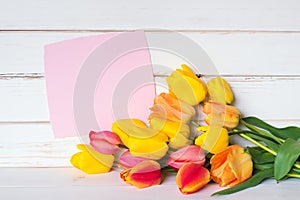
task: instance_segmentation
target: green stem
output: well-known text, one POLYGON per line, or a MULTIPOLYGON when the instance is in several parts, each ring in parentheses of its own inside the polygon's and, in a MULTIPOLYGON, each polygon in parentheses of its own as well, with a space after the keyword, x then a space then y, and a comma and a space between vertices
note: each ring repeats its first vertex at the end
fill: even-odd
POLYGON ((196 128, 200 126, 199 124, 192 120, 189 122, 196 127, 196 128))
POLYGON ((282 139, 275 136, 271 133, 265 130, 261 129, 258 128, 252 125, 247 123, 242 119, 240 119, 240 123, 242 124, 251 130, 263 136, 268 137, 274 140, 279 143, 279 144, 284 142, 285 140, 282 139))
MULTIPOLYGON (((242 133, 238 134, 245 139, 249 141, 263 149, 275 156, 277 156, 277 152, 274 151, 270 149, 262 144, 258 142, 252 138, 242 133)), ((300 164, 295 163, 293 166, 294 166, 299 169, 300 169, 300 164)))
POLYGON ((263 145, 252 138, 242 133, 238 135, 240 135, 240 136, 253 143, 254 144, 255 144, 261 148, 274 155, 275 156, 278 154, 274 151, 263 145))
POLYGON ((300 164, 294 164, 295 167, 299 169, 300 169, 300 164))
POLYGON ((296 178, 300 178, 300 174, 299 174, 290 173, 286 175, 289 177, 296 178))

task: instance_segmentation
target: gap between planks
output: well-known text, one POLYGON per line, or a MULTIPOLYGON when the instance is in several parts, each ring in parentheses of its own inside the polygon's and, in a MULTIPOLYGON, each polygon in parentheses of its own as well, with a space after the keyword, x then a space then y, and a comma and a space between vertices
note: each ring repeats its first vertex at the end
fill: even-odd
POLYGON ((163 33, 172 32, 193 33, 200 33, 204 34, 217 33, 225 34, 244 33, 250 33, 256 34, 254 33, 267 34, 274 33, 274 34, 278 33, 279 34, 291 34, 300 33, 300 31, 296 30, 297 31, 289 30, 284 31, 282 30, 228 30, 224 29, 216 30, 187 30, 183 29, 171 30, 149 29, 96 29, 2 29, 1 28, 0 33, 11 33, 15 32, 20 33, 37 32, 44 33, 42 32, 48 33, 48 32, 69 33, 89 33, 89 32, 93 33, 97 32, 101 33, 120 32, 138 31, 155 32, 163 33))
MULTIPOLYGON (((265 78, 272 79, 272 78, 281 80, 284 79, 298 79, 300 78, 300 74, 292 75, 277 75, 279 74, 271 75, 233 75, 235 74, 230 75, 226 75, 218 74, 214 75, 214 74, 207 75, 203 74, 203 77, 209 78, 217 76, 221 76, 225 78, 237 78, 237 79, 241 78, 247 80, 247 79, 256 78, 262 79, 265 78)), ((0 80, 19 79, 43 79, 45 78, 45 74, 43 73, 0 73, 0 80)), ((154 77, 166 77, 169 75, 167 74, 154 74, 154 77)))

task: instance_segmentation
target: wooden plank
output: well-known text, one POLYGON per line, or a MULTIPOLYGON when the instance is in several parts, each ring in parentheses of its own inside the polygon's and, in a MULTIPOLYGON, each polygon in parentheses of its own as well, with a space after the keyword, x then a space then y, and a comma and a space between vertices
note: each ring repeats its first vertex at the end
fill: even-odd
MULTIPOLYGON (((300 97, 298 92, 294 92, 300 90, 300 77, 233 77, 226 77, 232 87, 236 98, 235 104, 242 112, 245 116, 250 115, 256 115, 261 117, 261 118, 273 120, 294 120, 299 119, 299 115, 298 110, 294 108, 297 107, 300 97)), ((11 79, 0 79, 0 92, 1 96, 0 101, 0 122, 20 122, 35 121, 45 122, 49 121, 49 115, 44 78, 15 78, 11 79)), ((157 93, 160 93, 166 85, 164 77, 156 77, 157 93)))
POLYGON ((49 116, 48 105, 45 86, 45 82, 43 78, 18 78, 16 79, 0 79, 0 92, 1 96, 0 101, 0 108, 2 117, 0 117, 0 121, 49 121, 49 116))
POLYGON ((83 2, 78 0, 68 1, 52 0, 54 1, 43 1, 35 0, 23 1, 13 0, 8 3, 2 3, 0 9, 0 29, 3 30, 95 30, 127 30, 148 28, 184 30, 265 30, 296 31, 300 31, 300 15, 298 11, 300 6, 297 0, 281 0, 276 2, 269 0, 263 1, 255 0, 246 3, 238 0, 220 1, 215 1, 193 0, 188 2, 180 1, 160 1, 156 0, 147 2, 143 2, 136 0, 130 0, 125 2, 121 2, 117 0, 105 1, 100 1, 88 0, 83 2))
POLYGON ((1 139, 0 142, 0 167, 26 167, 30 166, 39 167, 47 167, 70 166, 69 160, 72 154, 78 151, 76 149, 76 144, 82 143, 81 139, 76 137, 70 138, 56 139, 54 138, 50 124, 16 124, 0 125, 0 134, 1 139))
MULTIPOLYGON (((46 124, 22 124, 18 123, 16 124, 12 124, 0 125, 0 168, 3 167, 70 167, 71 165, 69 161, 71 156, 78 151, 76 148, 76 144, 81 143, 90 143, 87 139, 82 137, 54 138, 50 124, 44 123, 46 124)), ((290 125, 300 126, 300 120, 279 120, 281 121, 273 120, 268 120, 267 122, 280 127, 284 127, 290 125)), ((245 146, 251 144, 238 137, 232 137, 231 141, 245 146)))
MULTIPOLYGON (((219 73, 223 75, 300 75, 300 59, 300 33, 266 33, 244 32, 187 32, 182 34, 191 39, 204 49, 215 64, 219 73)), ((103 32, 24 32, 0 32, 0 73, 44 73, 43 51, 44 45, 60 41, 88 35, 103 34, 103 32)), ((165 52, 152 49, 151 53, 154 66, 154 73, 158 75, 166 74, 170 73, 170 70, 175 68, 186 62, 178 56, 173 55, 165 52)))
MULTIPOLYGON (((91 199, 89 200, 99 199, 99 195, 104 199, 120 199, 120 197, 127 199, 139 200, 140 199, 183 199, 201 199, 206 200, 211 199, 210 195, 215 192, 221 189, 217 184, 209 184, 199 192, 188 195, 181 194, 178 189, 175 182, 175 174, 170 175, 165 179, 161 185, 151 187, 143 189, 138 189, 123 182, 119 177, 119 171, 114 171, 106 174, 90 175, 86 175, 76 169, 62 168, 2 168, 0 171, 0 191, 3 198, 8 200, 24 198, 29 199, 37 199, 42 196, 44 200, 61 199, 91 199)), ((271 200, 280 200, 284 198, 292 199, 297 199, 300 194, 298 189, 299 179, 288 179, 278 184, 273 180, 267 180, 257 187, 251 188, 235 194, 227 196, 217 196, 221 200, 236 200, 241 199, 250 200, 254 198, 271 200)))

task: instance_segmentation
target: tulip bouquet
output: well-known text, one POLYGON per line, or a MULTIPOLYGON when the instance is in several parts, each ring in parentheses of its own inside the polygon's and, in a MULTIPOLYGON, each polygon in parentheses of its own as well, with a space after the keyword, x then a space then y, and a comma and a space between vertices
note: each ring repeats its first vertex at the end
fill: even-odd
POLYGON ((154 99, 154 103, 150 110, 149 121, 146 123, 138 119, 121 119, 114 122, 110 131, 89 132, 90 144, 79 144, 77 149, 82 150, 72 156, 71 163, 79 169, 89 174, 110 172, 115 159, 122 170, 120 176, 124 181, 139 188, 143 188, 160 184, 163 176, 172 170, 176 173, 176 183, 180 191, 184 194, 188 194, 198 191, 211 181, 218 183, 222 187, 226 186, 230 188, 212 194, 229 194, 257 185, 266 178, 274 178, 278 181, 291 177, 300 178, 300 164, 298 160, 300 153, 300 128, 295 127, 279 128, 274 127, 255 117, 241 118, 241 114, 238 109, 230 105, 234 99, 232 91, 228 83, 221 77, 212 78, 205 84, 187 65, 182 65, 182 69, 178 69, 166 78, 170 92, 160 94, 154 99), (249 147, 242 147, 238 144, 230 144, 230 135, 237 135, 255 144, 249 147), (201 126, 197 121, 199 113, 203 113, 206 126, 201 126), (244 126, 245 130, 236 129, 240 125, 244 126))

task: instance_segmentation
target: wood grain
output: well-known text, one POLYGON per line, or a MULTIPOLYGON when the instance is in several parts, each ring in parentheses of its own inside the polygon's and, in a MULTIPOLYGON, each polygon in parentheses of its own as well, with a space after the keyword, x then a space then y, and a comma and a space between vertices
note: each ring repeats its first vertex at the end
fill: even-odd
MULTIPOLYGON (((175 174, 168 175, 161 185, 146 188, 141 190, 127 184, 119 178, 119 171, 113 171, 106 174, 90 175, 86 175, 76 169, 62 168, 0 168, 0 191, 2 198, 9 200, 22 199, 26 196, 26 199, 38 199, 42 196, 44 200, 63 199, 88 199, 93 200, 99 199, 99 195, 103 199, 118 199, 123 198, 137 200, 142 198, 147 200, 160 199, 188 199, 193 200, 200 199, 207 200, 211 199, 210 195, 215 192, 221 189, 217 184, 210 184, 197 193, 186 195, 181 194, 175 183, 175 174)), ((216 197, 221 200, 240 200, 238 199, 252 200, 254 196, 264 199, 280 200, 284 198, 291 200, 296 200, 300 194, 298 187, 299 181, 295 179, 289 179, 278 184, 273 180, 266 181, 258 187, 248 189, 233 195, 216 197)))
MULTIPOLYGON (((273 120, 293 120, 299 119, 299 112, 296 108, 300 99, 297 92, 294 91, 300 91, 300 77, 233 77, 229 76, 225 77, 231 85, 235 94, 236 99, 235 104, 242 112, 245 116, 250 115, 257 115, 264 119, 273 120)), ((0 94, 5 94, 0 99, 0 122, 6 122, 49 121, 49 113, 44 78, 22 78, 7 79, 0 79, 0 94)), ((157 93, 164 91, 166 86, 165 77, 156 77, 157 89, 157 93)))
MULTIPOLYGON (((244 75, 248 76, 267 75, 287 75, 289 76, 300 75, 300 41, 300 33, 280 33, 275 32, 269 33, 243 32, 184 32, 183 35, 191 39, 205 50, 214 63, 220 75, 244 75)), ((15 31, 17 32, 0 32, 0 74, 27 73, 44 73, 44 45, 78 37, 98 34, 102 34, 105 32, 82 32, 78 31, 64 32, 51 31, 31 32, 15 31)), ((173 69, 178 68, 181 64, 187 62, 179 57, 165 52, 152 49, 151 52, 154 69, 154 74, 168 74, 173 69), (155 66, 160 64, 160 68, 155 66)), ((205 68, 205 66, 197 66, 199 67, 205 68)))
POLYGON ((168 0, 164 1, 154 0, 149 2, 136 0, 122 1, 115 0, 105 1, 87 0, 83 3, 79 0, 67 0, 63 1, 59 0, 46 1, 34 0, 24 1, 12 0, 8 3, 2 3, 0 9, 0 30, 130 30, 150 28, 161 29, 186 30, 264 30, 287 31, 300 31, 300 15, 298 11, 300 6, 297 0, 281 0, 277 1, 267 0, 262 1, 256 0, 247 3, 242 1, 236 0, 223 1, 219 0, 207 1, 203 0, 179 1, 174 1, 168 0))

